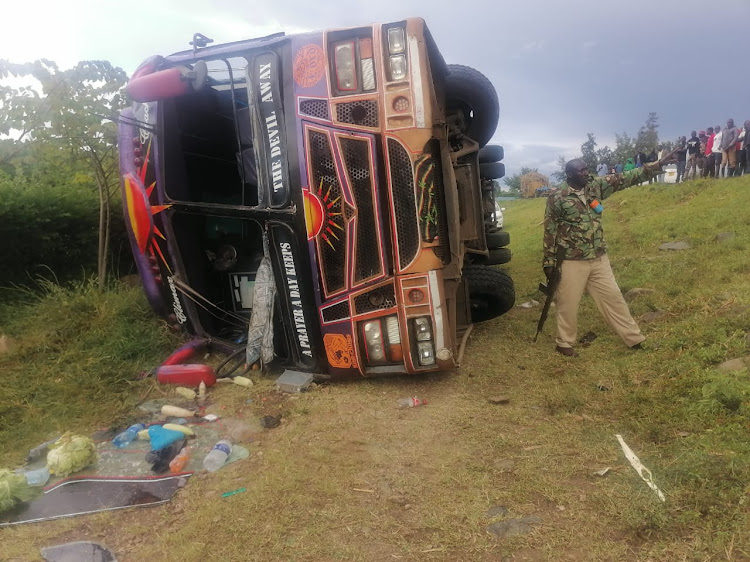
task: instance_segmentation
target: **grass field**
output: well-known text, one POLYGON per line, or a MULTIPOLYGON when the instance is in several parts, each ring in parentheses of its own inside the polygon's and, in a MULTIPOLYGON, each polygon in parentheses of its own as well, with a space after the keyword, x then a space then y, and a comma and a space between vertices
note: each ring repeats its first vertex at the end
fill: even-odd
MULTIPOLYGON (((750 380, 747 369, 729 373, 716 368, 724 361, 750 355, 750 217, 747 209, 750 178, 639 186, 605 200, 605 230, 614 270, 623 292, 633 288, 653 289, 629 303, 649 341, 646 352, 630 352, 609 330, 587 296, 580 309, 579 336, 590 331, 599 336, 573 360, 553 352, 554 313, 538 343, 531 343, 540 308, 519 309, 474 329, 460 372, 426 377, 367 380, 321 386, 299 397, 276 396, 271 379, 258 377, 253 388, 221 387, 211 397, 229 415, 252 416, 281 412, 285 422, 250 445, 251 457, 211 475, 198 475, 170 504, 0 530, 3 559, 39 560, 38 547, 69 540, 97 540, 112 548, 120 560, 366 560, 552 560, 750 560, 750 380), (662 504, 625 460, 614 434, 620 434, 648 468, 667 499, 662 504), (530 534, 500 538, 486 531, 489 524, 527 515, 540 518, 530 534), (411 410, 396 410, 396 399, 412 395, 429 398, 429 405, 411 410), (660 243, 686 240, 692 249, 676 252, 659 251, 660 243), (242 487, 248 491, 222 500, 221 492, 242 487), (508 396, 509 404, 491 405, 488 397, 508 396), (608 466, 611 471, 604 477, 592 474, 608 466)), ((66 428, 86 431, 125 420, 140 396, 164 393, 151 381, 132 382, 133 374, 155 365, 178 344, 151 315, 138 290, 121 288, 101 295, 87 286, 70 291, 50 288, 44 298, 0 310, 0 331, 20 339, 18 351, 0 357, 4 397, 0 404, 0 466, 15 466, 30 447, 66 428)), ((544 200, 506 201, 506 229, 511 232, 514 257, 508 268, 517 283, 517 303, 541 298, 535 287, 541 279, 541 228, 544 200)))

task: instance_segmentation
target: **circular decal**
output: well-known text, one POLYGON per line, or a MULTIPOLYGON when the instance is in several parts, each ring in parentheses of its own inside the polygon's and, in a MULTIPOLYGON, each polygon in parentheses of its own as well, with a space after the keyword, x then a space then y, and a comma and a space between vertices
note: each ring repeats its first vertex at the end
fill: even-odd
POLYGON ((325 68, 325 59, 323 50, 320 46, 313 44, 308 44, 299 49, 295 57, 293 65, 293 73, 295 82, 301 87, 308 88, 313 86, 318 83, 323 76, 325 68))
POLYGON ((342 368, 356 368, 357 364, 351 335, 333 334, 329 333, 324 335, 324 344, 329 364, 333 367, 342 368))

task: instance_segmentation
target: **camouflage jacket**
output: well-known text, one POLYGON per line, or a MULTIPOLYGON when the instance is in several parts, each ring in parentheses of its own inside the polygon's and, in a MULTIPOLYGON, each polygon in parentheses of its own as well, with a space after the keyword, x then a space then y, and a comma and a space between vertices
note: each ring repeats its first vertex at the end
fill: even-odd
POLYGON ((545 213, 543 245, 543 267, 554 266, 557 244, 566 248, 565 259, 576 260, 594 259, 606 253, 606 249, 601 222, 601 214, 594 211, 589 204, 595 200, 602 201, 615 192, 641 183, 659 174, 661 170, 657 163, 650 163, 642 167, 619 174, 613 174, 592 178, 582 192, 586 205, 576 192, 564 184, 557 193, 548 197, 545 213))

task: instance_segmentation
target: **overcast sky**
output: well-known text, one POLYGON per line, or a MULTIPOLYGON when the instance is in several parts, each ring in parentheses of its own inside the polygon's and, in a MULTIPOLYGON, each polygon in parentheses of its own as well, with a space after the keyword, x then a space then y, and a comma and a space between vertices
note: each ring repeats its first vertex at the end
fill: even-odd
POLYGON ((466 0, 452 4, 411 0, 341 0, 250 2, 235 0, 153 0, 149 2, 110 0, 6 0, 3 4, 3 28, 0 34, 0 57, 19 62, 48 58, 65 68, 85 59, 107 59, 130 74, 145 57, 186 49, 194 31, 214 38, 217 43, 261 36, 278 31, 293 32, 398 20, 411 15, 425 18, 447 62, 473 66, 487 75, 498 90, 502 115, 494 140, 506 147, 506 165, 509 175, 525 166, 539 167, 545 174, 555 170, 558 154, 572 159, 589 131, 603 144, 613 144, 615 131, 635 134, 651 110, 659 113, 661 138, 668 139, 726 121, 731 116, 739 126, 750 117, 750 0, 720 0, 714 4, 700 0, 466 0))

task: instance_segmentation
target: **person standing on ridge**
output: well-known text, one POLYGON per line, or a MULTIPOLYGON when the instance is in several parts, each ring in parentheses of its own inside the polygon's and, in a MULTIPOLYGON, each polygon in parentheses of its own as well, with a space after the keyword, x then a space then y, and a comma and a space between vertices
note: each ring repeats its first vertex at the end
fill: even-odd
POLYGON ((707 132, 708 136, 704 144, 706 145, 702 149, 703 159, 705 160, 706 164, 703 171, 703 177, 714 177, 713 158, 713 152, 712 152, 715 135, 713 127, 708 127, 707 132))
POLYGON ((543 246, 543 270, 548 281, 553 274, 558 247, 564 248, 564 259, 560 267, 561 277, 555 296, 557 311, 557 328, 556 351, 566 356, 573 357, 578 355, 573 347, 577 336, 577 310, 584 291, 588 291, 607 322, 630 349, 642 349, 641 344, 645 339, 630 313, 615 279, 607 256, 601 221, 602 201, 615 192, 641 183, 660 173, 664 164, 675 154, 676 150, 665 155, 663 159, 622 174, 592 177, 585 162, 579 159, 569 161, 565 168, 567 182, 552 196, 548 198, 545 212, 543 246))
POLYGON ((726 128, 723 133, 721 145, 722 155, 721 166, 726 168, 725 177, 733 177, 737 161, 736 154, 736 143, 739 136, 739 129, 735 127, 733 119, 728 119, 726 128))
POLYGON ((712 155, 714 166, 714 172, 716 178, 721 178, 721 167, 722 151, 721 149, 723 133, 720 126, 718 125, 714 127, 714 134, 715 132, 714 141, 712 147, 712 155))
POLYGON ((744 136, 741 147, 744 153, 744 166, 743 175, 750 173, 750 120, 746 120, 744 123, 744 136))
POLYGON ((686 156, 687 152, 686 141, 686 136, 681 136, 677 144, 677 149, 676 153, 677 161, 676 165, 677 169, 676 182, 674 183, 679 183, 684 179, 684 175, 686 166, 686 156))
POLYGON ((696 174, 700 148, 700 140, 695 131, 691 131, 691 138, 687 140, 686 147, 687 145, 687 161, 684 179, 686 181, 691 179, 691 171, 693 172, 692 177, 695 178, 696 174))

